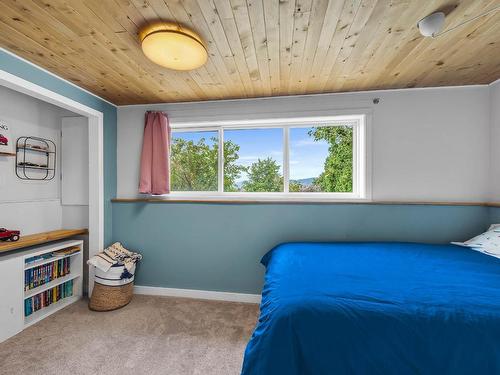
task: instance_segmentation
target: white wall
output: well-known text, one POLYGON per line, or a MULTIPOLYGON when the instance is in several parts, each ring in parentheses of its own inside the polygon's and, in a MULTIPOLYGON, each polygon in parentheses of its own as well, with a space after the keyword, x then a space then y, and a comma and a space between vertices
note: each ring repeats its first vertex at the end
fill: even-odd
MULTIPOLYGON (((63 214, 60 202, 60 180, 59 176, 60 164, 60 157, 57 158, 56 175, 54 179, 49 181, 22 181, 15 175, 15 157, 0 156, 0 227, 6 227, 12 229, 20 229, 23 234, 28 234, 57 229, 62 227, 63 214)), ((15 140, 21 136, 37 136, 54 140, 58 151, 60 147, 61 117, 75 115, 70 112, 31 97, 0 86, 0 119, 7 123, 10 129, 11 138, 15 140)))
POLYGON ((491 129, 490 138, 491 142, 490 175, 490 199, 494 202, 500 202, 500 80, 498 80, 490 86, 490 119, 491 129))
POLYGON ((62 205, 62 224, 64 228, 88 228, 89 222, 89 205, 62 205))
POLYGON ((62 120, 62 144, 60 150, 60 154, 62 159, 61 166, 62 175, 61 184, 62 222, 65 228, 83 228, 88 227, 89 219, 89 187, 88 183, 89 179, 89 143, 88 145, 89 134, 88 119, 79 115, 78 117, 64 117, 62 120))
POLYGON ((21 235, 26 235, 59 229, 62 227, 62 208, 58 199, 51 200, 30 201, 22 202, 14 202, 6 203, 0 202, 0 227, 21 230, 21 235))
POLYGON ((118 107, 118 137, 117 155, 118 165, 117 196, 121 198, 137 196, 139 165, 145 110, 163 110, 167 112, 172 123, 222 119, 229 120, 280 117, 297 115, 304 116, 310 113, 350 109, 368 109, 372 111, 372 157, 373 167, 372 196, 374 200, 418 201, 483 201, 487 198, 489 163, 489 86, 471 86, 467 87, 397 90, 253 99, 118 107), (380 98, 380 104, 373 104, 373 98, 380 98))

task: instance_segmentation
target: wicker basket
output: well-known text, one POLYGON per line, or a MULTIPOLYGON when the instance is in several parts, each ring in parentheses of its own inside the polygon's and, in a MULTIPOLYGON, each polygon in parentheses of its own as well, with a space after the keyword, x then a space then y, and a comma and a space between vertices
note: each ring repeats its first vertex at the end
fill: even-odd
POLYGON ((124 285, 116 286, 109 286, 100 284, 95 281, 92 295, 89 302, 89 308, 94 311, 109 311, 118 309, 125 306, 131 301, 133 294, 133 282, 124 285))

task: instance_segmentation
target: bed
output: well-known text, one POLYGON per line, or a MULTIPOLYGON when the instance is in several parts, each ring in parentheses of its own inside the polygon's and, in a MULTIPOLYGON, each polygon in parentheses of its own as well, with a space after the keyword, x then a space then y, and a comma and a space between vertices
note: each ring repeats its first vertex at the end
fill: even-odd
POLYGON ((500 260, 467 248, 451 245, 438 245, 407 243, 289 243, 277 246, 263 257, 262 262, 266 269, 259 321, 245 351, 242 375, 406 374, 500 374, 500 260))

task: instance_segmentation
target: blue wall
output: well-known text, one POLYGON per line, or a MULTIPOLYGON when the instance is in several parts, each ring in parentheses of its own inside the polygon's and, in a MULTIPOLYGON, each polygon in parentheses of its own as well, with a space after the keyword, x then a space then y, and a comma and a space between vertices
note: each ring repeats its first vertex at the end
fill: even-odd
POLYGON ((260 293, 264 268, 259 263, 261 256, 277 244, 288 241, 410 241, 436 243, 465 240, 483 231, 489 223, 488 207, 473 206, 386 205, 354 204, 215 204, 113 202, 113 240, 122 242, 128 247, 142 252, 144 257, 137 274, 136 284, 141 285, 250 293, 260 293))
POLYGON ((116 108, 101 100, 35 67, 0 50, 0 69, 44 87, 104 113, 105 243, 118 240, 130 247, 141 251, 145 255, 137 277, 137 284, 179 288, 258 293, 262 284, 263 267, 258 263, 262 255, 278 243, 289 241, 368 241, 372 240, 411 241, 443 243, 453 240, 465 240, 484 230, 491 222, 500 223, 500 208, 491 208, 471 206, 380 205, 358 204, 353 205, 285 204, 255 204, 117 203, 111 204, 110 199, 116 195, 116 108))
POLYGON ((488 223, 491 224, 500 224, 500 207, 492 207, 490 208, 489 209, 489 219, 488 223))
POLYGON ((104 193, 105 207, 104 211, 105 221, 105 229, 104 236, 105 244, 110 243, 112 236, 112 208, 110 199, 116 196, 116 132, 117 118, 116 107, 94 96, 23 61, 5 52, 0 50, 0 69, 7 72, 88 106, 104 114, 104 193))

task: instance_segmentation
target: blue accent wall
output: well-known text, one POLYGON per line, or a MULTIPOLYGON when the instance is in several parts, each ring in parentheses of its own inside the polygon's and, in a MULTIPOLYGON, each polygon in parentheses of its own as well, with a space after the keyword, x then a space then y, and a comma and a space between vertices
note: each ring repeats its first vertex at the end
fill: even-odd
POLYGON ((104 238, 105 244, 110 243, 112 236, 112 213, 111 198, 115 197, 116 193, 116 138, 117 114, 116 107, 52 75, 5 52, 0 50, 0 69, 14 75, 90 107, 103 113, 104 127, 104 198, 105 202, 104 213, 105 224, 104 238))
POLYGON ((249 293, 260 293, 264 268, 259 263, 262 256, 275 245, 289 241, 408 241, 434 243, 465 240, 483 231, 489 223, 489 208, 480 206, 382 205, 362 204, 234 204, 113 202, 113 240, 123 242, 127 247, 140 251, 144 256, 137 273, 136 284, 140 285, 249 293))
POLYGON ((500 224, 500 207, 490 207, 489 210, 489 220, 488 224, 500 224))

